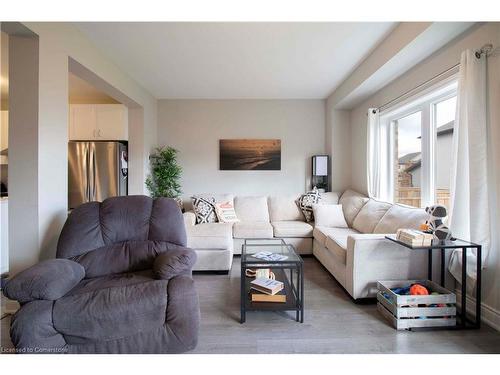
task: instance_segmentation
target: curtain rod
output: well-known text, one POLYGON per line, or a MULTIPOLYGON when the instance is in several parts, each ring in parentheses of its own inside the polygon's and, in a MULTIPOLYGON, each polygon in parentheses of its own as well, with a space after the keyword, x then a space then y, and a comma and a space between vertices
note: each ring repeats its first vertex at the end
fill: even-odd
MULTIPOLYGON (((454 65, 436 75, 415 87, 407 91, 395 98, 372 110, 374 114, 375 113, 382 110, 389 106, 393 103, 426 85, 432 81, 446 74, 460 66, 460 62, 454 65)), ((484 44, 480 49, 475 52, 475 57, 479 59, 483 55, 488 56, 493 50, 493 44, 484 44)))

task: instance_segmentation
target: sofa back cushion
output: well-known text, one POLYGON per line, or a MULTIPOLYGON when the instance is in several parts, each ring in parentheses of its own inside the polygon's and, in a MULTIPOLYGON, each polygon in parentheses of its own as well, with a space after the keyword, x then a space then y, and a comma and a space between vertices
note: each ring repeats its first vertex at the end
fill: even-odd
POLYGON ((380 233, 385 234, 396 233, 397 229, 403 228, 410 229, 419 229, 419 225, 425 222, 428 215, 424 209, 405 206, 397 204, 394 204, 386 213, 374 229, 374 233, 380 233))
POLYGON ((341 205, 331 204, 314 204, 313 209, 315 221, 315 226, 326 227, 336 227, 347 228, 348 226, 345 219, 341 205))
POLYGON ((238 219, 242 222, 269 222, 269 212, 267 202, 267 197, 263 196, 237 196, 234 201, 235 205, 235 209, 238 219))
POLYGON ((356 216, 353 222, 353 228, 357 230, 362 233, 372 233, 379 222, 386 213, 391 207, 391 203, 383 202, 372 199, 368 199, 370 200, 364 205, 360 211, 356 216))
POLYGON ((346 221, 350 227, 352 227, 354 220, 360 211, 369 199, 369 198, 355 191, 349 189, 344 192, 338 202, 342 205, 342 207, 346 221))
MULTIPOLYGON (((198 197, 210 200, 214 199, 215 203, 224 202, 231 201, 229 202, 234 202, 234 196, 233 194, 225 193, 221 193, 217 194, 213 193, 202 193, 200 194, 194 194, 193 197, 198 197)), ((193 210, 192 202, 194 200, 190 198, 189 202, 185 203, 186 210, 193 210)))
POLYGON ((320 193, 321 199, 320 203, 323 204, 330 204, 337 205, 339 202, 339 193, 337 192, 323 192, 325 193, 320 193))
POLYGON ((291 194, 293 195, 288 195, 272 196, 268 197, 269 214, 271 222, 284 221, 304 221, 304 216, 298 206, 296 201, 300 196, 300 194, 291 194))

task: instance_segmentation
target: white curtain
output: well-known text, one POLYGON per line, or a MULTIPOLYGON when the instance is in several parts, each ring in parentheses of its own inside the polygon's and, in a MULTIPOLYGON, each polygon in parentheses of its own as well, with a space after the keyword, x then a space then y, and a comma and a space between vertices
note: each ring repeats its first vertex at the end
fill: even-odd
POLYGON ((373 108, 369 108, 368 112, 367 131, 367 176, 368 196, 379 198, 381 191, 381 183, 380 179, 381 165, 380 150, 381 144, 380 139, 381 137, 379 111, 373 108))
MULTIPOLYGON (((450 226, 453 236, 482 245, 483 266, 487 257, 491 242, 491 221, 490 182, 488 176, 489 157, 488 146, 487 110, 486 57, 476 58, 472 50, 462 52, 459 73, 457 107, 453 138, 453 161, 451 177, 451 195, 450 226)), ((461 280, 462 250, 455 250, 450 260, 449 269, 451 273, 457 280, 461 280)), ((473 287, 476 279, 476 253, 469 250, 467 260, 467 276, 470 287, 473 287)))

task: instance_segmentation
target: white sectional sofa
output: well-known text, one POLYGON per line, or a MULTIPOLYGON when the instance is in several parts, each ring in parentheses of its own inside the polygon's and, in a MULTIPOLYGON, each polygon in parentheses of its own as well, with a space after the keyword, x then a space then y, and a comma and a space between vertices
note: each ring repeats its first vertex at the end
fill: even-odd
POLYGON ((385 234, 393 234, 400 228, 409 228, 418 229, 419 224, 425 221, 427 216, 424 210, 370 199, 352 190, 346 190, 342 195, 339 201, 349 228, 329 228, 318 226, 314 228, 313 254, 335 278, 354 299, 375 297, 377 290, 376 284, 377 280, 406 279, 419 279, 426 278, 427 272, 427 252, 421 251, 413 251, 385 239, 385 234))
POLYGON ((190 211, 184 213, 189 246, 197 252, 198 260, 194 268, 195 271, 205 270, 227 272, 231 267, 233 254, 240 254, 242 245, 245 239, 257 239, 280 238, 293 245, 300 254, 313 254, 355 300, 375 296, 377 280, 424 278, 427 270, 426 253, 421 251, 412 251, 389 241, 384 238, 386 234, 395 233, 398 228, 415 228, 427 218, 424 210, 373 200, 351 190, 347 190, 339 197, 338 193, 322 193, 321 204, 341 204, 348 228, 340 228, 316 226, 312 223, 307 223, 296 203, 299 194, 286 196, 233 196, 228 194, 215 197, 219 201, 233 200, 239 222, 233 224, 221 223, 195 224, 195 214, 190 211))
MULTIPOLYGON (((215 197, 217 201, 234 201, 235 209, 239 222, 233 224, 221 223, 195 224, 196 220, 194 212, 188 211, 184 213, 186 227, 188 238, 188 247, 192 248, 197 252, 198 258, 194 271, 201 271, 207 270, 224 272, 231 269, 233 254, 240 254, 245 239, 259 239, 282 238, 288 243, 292 244, 300 254, 312 254, 313 248, 313 224, 305 222, 304 216, 298 207, 296 201, 300 194, 294 194, 286 196, 234 196, 230 194, 216 195, 206 194, 215 197)), ((324 193, 321 200, 325 203, 338 203, 338 193, 324 193)))

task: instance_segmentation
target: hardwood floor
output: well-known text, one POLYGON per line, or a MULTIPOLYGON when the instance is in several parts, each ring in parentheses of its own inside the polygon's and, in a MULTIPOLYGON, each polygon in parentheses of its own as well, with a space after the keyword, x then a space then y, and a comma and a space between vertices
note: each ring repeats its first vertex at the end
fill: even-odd
MULTIPOLYGON (((232 270, 229 275, 202 274, 194 274, 199 294, 201 311, 201 326, 198 346, 192 353, 434 353, 500 353, 500 333, 486 326, 479 330, 456 331, 444 330, 410 332, 393 330, 378 313, 375 304, 361 305, 355 304, 316 259, 309 257, 305 258, 305 320, 303 324, 295 322, 293 313, 257 312, 247 312, 246 324, 239 324, 240 259, 235 257, 232 270)), ((3 347, 12 346, 8 337, 9 317, 1 320, 1 338, 3 347)))

